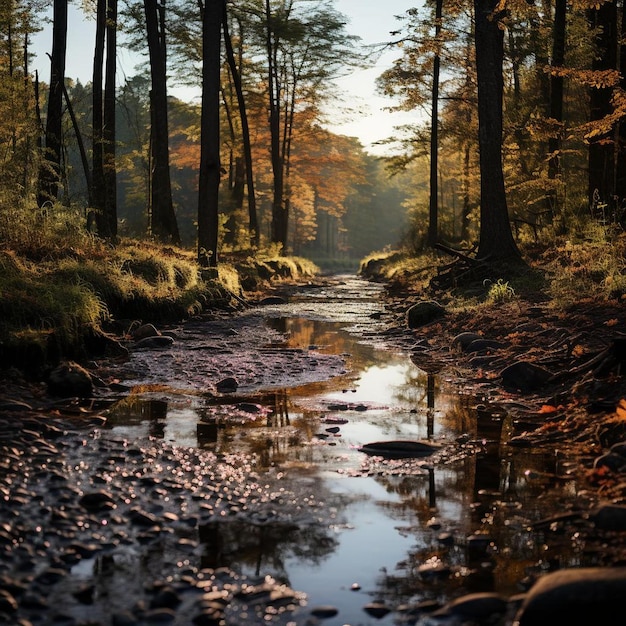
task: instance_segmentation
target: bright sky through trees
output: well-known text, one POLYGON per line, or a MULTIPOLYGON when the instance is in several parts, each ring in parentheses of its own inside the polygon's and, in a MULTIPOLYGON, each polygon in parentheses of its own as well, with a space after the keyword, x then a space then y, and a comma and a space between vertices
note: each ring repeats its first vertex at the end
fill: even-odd
MULTIPOLYGON (((337 120, 331 127, 332 132, 358 137, 368 151, 381 155, 386 149, 374 143, 392 136, 394 125, 419 122, 418 113, 390 113, 384 109, 392 103, 390 99, 376 94, 375 80, 400 52, 388 51, 378 58, 372 68, 353 72, 338 81, 344 100, 343 104, 350 110, 337 118, 337 108, 333 106, 332 111, 337 120)), ((413 0, 387 0, 383 3, 370 0, 334 0, 334 6, 348 18, 347 32, 360 37, 362 46, 372 46, 386 42, 390 39, 390 31, 397 29, 398 21, 394 18, 419 3, 413 0)), ((69 4, 68 53, 66 67, 66 76, 88 83, 92 75, 95 23, 93 18, 87 19, 77 6, 69 4)), ((35 37, 32 43, 32 50, 36 56, 32 66, 39 71, 41 81, 50 81, 50 65, 46 53, 51 52, 51 25, 35 37)), ((133 75, 136 59, 121 46, 118 49, 118 80, 123 81, 125 76, 133 75)), ((183 99, 196 95, 188 90, 170 89, 171 94, 183 99)))

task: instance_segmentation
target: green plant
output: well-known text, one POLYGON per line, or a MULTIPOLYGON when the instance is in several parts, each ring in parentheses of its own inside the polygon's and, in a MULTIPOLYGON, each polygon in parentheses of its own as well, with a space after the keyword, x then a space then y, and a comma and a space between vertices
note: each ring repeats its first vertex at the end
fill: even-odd
POLYGON ((484 281, 484 285, 489 287, 486 298, 486 302, 494 304, 510 301, 515 297, 515 290, 510 286, 509 282, 502 279, 499 279, 494 283, 488 280, 484 281))

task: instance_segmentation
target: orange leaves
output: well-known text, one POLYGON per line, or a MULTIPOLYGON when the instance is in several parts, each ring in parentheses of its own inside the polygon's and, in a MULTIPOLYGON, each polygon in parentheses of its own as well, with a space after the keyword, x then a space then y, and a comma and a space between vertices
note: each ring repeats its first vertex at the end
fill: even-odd
POLYGON ((552 415, 558 412, 563 409, 563 408, 562 404, 557 407, 550 405, 545 404, 539 409, 538 414, 547 415, 552 415))
POLYGON ((626 420, 626 401, 625 399, 621 399, 616 409, 616 417, 620 420, 626 420))
POLYGON ((615 317, 604 322, 604 325, 608 327, 612 327, 617 325, 619 323, 617 319, 615 317))

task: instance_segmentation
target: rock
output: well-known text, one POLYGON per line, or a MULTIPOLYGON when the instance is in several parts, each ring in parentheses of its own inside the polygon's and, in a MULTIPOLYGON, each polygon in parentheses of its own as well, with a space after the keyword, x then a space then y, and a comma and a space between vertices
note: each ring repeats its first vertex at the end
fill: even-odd
POLYGON ((311 608, 311 614, 315 617, 322 619, 326 619, 334 616, 338 614, 338 610, 336 607, 329 605, 322 605, 311 608))
POLYGON ((611 453, 616 454, 626 459, 626 441, 622 441, 616 443, 611 446, 610 451, 611 453))
POLYGON ((518 361, 503 369, 500 373, 504 387, 518 390, 522 392, 529 392, 537 390, 546 385, 552 377, 552 373, 544 368, 527 361, 518 361))
POLYGON ((608 531, 621 531, 626 530, 626 505, 602 504, 589 514, 589 518, 594 524, 597 529, 608 531))
POLYGON ((386 458, 412 458, 428 456, 441 450, 442 446, 433 442, 413 440, 391 440, 368 443, 360 447, 359 451, 375 456, 380 456, 386 458))
POLYGON ((269 296, 260 300, 258 303, 259 306, 277 305, 286 304, 288 301, 284 298, 279 296, 269 296))
POLYGON ((91 397, 93 393, 93 384, 90 374, 82 367, 76 363, 70 361, 61 364, 50 372, 47 383, 48 394, 62 398, 77 397, 83 398, 91 397))
POLYGON ((465 351, 468 353, 473 353, 502 348, 505 347, 505 344, 496 340, 490 339, 480 338, 471 342, 467 347, 465 351))
POLYGON ((152 349, 169 347, 174 343, 174 339, 169 336, 159 335, 157 336, 150 336, 142 339, 138 341, 134 344, 134 349, 152 349))
POLYGON ((474 620, 478 621, 486 619, 498 614, 502 614, 506 612, 507 608, 507 602, 503 597, 496 593, 490 592, 479 592, 465 595, 455 599, 446 605, 442 610, 449 614, 459 615, 466 620, 474 620))
POLYGON ((477 333, 471 332, 462 332, 454 337, 452 341, 452 348, 456 349, 460 349, 462 351, 466 351, 469 345, 473 342, 480 339, 484 338, 483 336, 477 333))
POLYGON ((79 504, 84 508, 91 511, 98 511, 114 508, 114 501, 112 497, 109 493, 102 491, 95 491, 83 494, 79 500, 79 504))
POLYGON ((553 626, 557 624, 566 624, 570 626, 587 626, 595 623, 605 623, 610 624, 622 622, 626 589, 626 568, 591 568, 569 568, 550 573, 540 578, 529 591, 516 617, 519 626, 553 626), (602 622, 602 616, 612 616, 610 621, 602 622))
POLYGON ((237 391, 239 385, 237 380, 233 377, 227 377, 217 382, 216 387, 217 391, 221 393, 233 393, 237 391))
POLYGON ((158 608, 147 611, 144 617, 144 622, 148 624, 162 624, 174 622, 176 618, 176 614, 174 610, 167 608, 158 608))
POLYGON ((435 320, 445 315, 445 308, 434 301, 421 301, 410 307, 406 313, 407 326, 410 328, 418 328, 435 320))
POLYGON ((373 602, 365 605, 363 609, 367 614, 377 619, 381 619, 391 612, 391 609, 383 604, 378 602, 373 602))
POLYGON ((136 341, 150 337, 160 336, 161 334, 153 324, 144 324, 133 330, 131 334, 132 338, 136 341))
POLYGON ((13 596, 10 592, 0 588, 0 613, 13 613, 18 610, 18 606, 17 602, 13 596))

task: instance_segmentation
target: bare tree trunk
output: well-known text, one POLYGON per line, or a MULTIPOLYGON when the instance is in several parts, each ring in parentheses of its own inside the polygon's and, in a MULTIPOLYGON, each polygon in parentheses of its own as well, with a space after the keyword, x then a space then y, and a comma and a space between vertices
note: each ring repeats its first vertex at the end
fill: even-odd
POLYGON ((433 75, 431 109, 430 163, 430 187, 429 210, 429 223, 427 241, 429 247, 433 247, 437 243, 438 235, 438 123, 439 80, 440 74, 440 56, 439 52, 442 15, 442 8, 443 0, 436 0, 435 27, 435 43, 437 50, 434 57, 433 66, 433 75))
POLYGON ((92 199, 97 229, 100 235, 106 238, 109 236, 108 225, 105 215, 105 198, 103 156, 103 93, 102 89, 104 56, 106 31, 106 0, 98 0, 96 18, 96 35, 95 39, 92 88, 92 121, 93 133, 92 154, 93 190, 92 199))
POLYGON ((220 96, 220 52, 223 2, 208 0, 205 4, 203 14, 203 45, 201 135, 201 150, 199 178, 198 225, 198 260, 202 267, 218 267, 218 196, 220 180, 220 131, 219 118, 220 96))
POLYGON ((481 224, 479 244, 477 255, 479 259, 494 261, 519 261, 521 256, 513 237, 508 212, 505 190, 502 157, 503 105, 503 31, 500 27, 497 13, 498 0, 474 0, 476 28, 475 33, 476 62, 478 93, 478 103, 481 194, 481 224))
POLYGON ((111 240, 117 240, 117 182, 115 157, 116 141, 116 88, 117 0, 108 0, 106 27, 106 44, 107 48, 105 88, 104 97, 103 153, 104 195, 105 203, 104 212, 107 225, 107 233, 111 240))
POLYGON ((45 138, 45 155, 39 176, 39 189, 38 202, 41 207, 46 201, 57 199, 58 194, 58 185, 61 178, 63 89, 66 58, 67 30, 68 4, 67 0, 54 0, 53 11, 53 36, 51 62, 51 75, 49 91, 45 138))
POLYGON ((248 210, 249 228, 252 246, 258 247, 260 239, 254 182, 252 156, 250 135, 246 104, 242 85, 241 76, 236 63, 232 43, 228 26, 226 0, 223 0, 224 4, 222 16, 226 54, 237 97, 242 128, 242 138, 245 166, 246 184, 248 191, 248 210))
POLYGON ((146 19, 147 40, 149 52, 152 87, 150 94, 152 148, 151 201, 151 218, 152 234, 160 241, 169 243, 180 244, 180 236, 173 206, 169 159, 169 141, 166 72, 166 51, 164 21, 165 6, 156 0, 143 0, 146 19))

